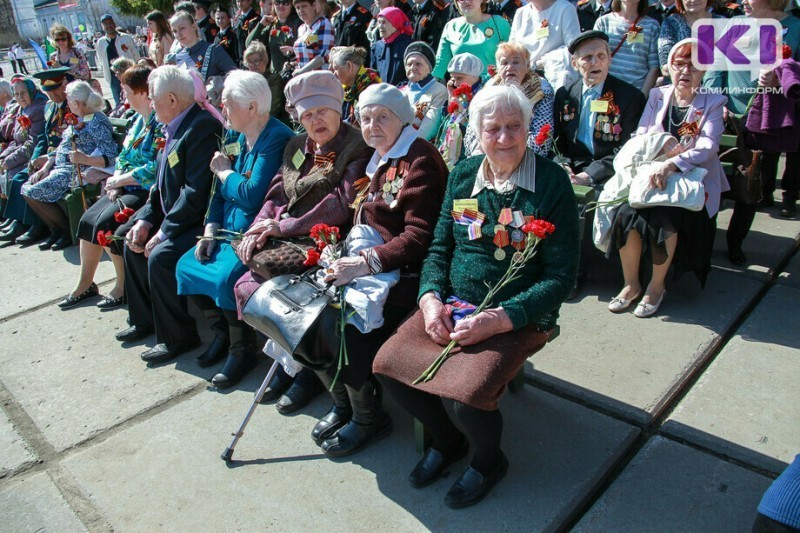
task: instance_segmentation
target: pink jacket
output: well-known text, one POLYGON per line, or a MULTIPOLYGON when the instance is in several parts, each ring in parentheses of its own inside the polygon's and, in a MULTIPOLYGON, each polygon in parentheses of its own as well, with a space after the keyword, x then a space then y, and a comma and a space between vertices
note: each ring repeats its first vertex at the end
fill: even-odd
MULTIPOLYGON (((697 120, 700 132, 692 148, 670 159, 682 172, 694 167, 702 167, 708 171, 703 181, 707 197, 705 207, 710 218, 719 211, 721 193, 730 189, 728 182, 718 155, 719 149, 719 142, 724 131, 723 109, 728 97, 721 95, 702 93, 696 95, 687 116, 687 120, 697 120)), ((664 131, 663 122, 675 89, 671 84, 651 89, 644 112, 640 120, 636 135, 651 131, 664 131)))

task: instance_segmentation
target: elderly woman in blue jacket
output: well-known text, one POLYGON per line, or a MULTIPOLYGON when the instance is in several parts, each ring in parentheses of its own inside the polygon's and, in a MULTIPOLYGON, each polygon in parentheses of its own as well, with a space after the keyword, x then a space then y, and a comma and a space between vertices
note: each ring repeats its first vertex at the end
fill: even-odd
POLYGON ((211 162, 211 170, 215 174, 216 183, 212 193, 203 236, 195 248, 184 255, 177 264, 178 294, 189 295, 202 310, 216 338, 206 351, 197 358, 201 366, 209 366, 227 354, 226 364, 211 382, 220 389, 236 384, 255 364, 253 331, 238 317, 233 288, 234 284, 248 269, 237 256, 233 247, 225 239, 226 235, 247 230, 260 210, 268 188, 280 165, 285 145, 293 135, 290 129, 270 114, 271 98, 268 83, 263 76, 253 72, 235 71, 226 76, 222 97, 227 126, 240 135, 226 138, 225 154, 217 152, 211 162))

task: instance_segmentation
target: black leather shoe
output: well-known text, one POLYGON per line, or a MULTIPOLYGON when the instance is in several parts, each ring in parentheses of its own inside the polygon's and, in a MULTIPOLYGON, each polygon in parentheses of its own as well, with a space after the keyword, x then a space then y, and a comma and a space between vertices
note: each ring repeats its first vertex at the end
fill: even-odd
POLYGON ((0 225, 0 231, 4 230, 14 222, 14 220, 9 218, 10 219, 4 219, 0 225))
POLYGON ((470 466, 467 467, 461 476, 451 488, 445 496, 444 502, 449 508, 458 509, 473 505, 483 499, 496 484, 504 478, 508 470, 508 461, 504 454, 501 460, 494 470, 485 476, 470 466))
POLYGON ((323 441, 320 446, 323 452, 330 457, 340 457, 352 454, 364 447, 371 442, 388 436, 392 430, 392 424, 390 416, 383 412, 374 425, 367 426, 358 423, 352 420, 343 427, 331 437, 323 441))
POLYGON ((185 341, 173 343, 158 343, 152 348, 146 351, 141 354, 141 359, 146 362, 156 364, 166 362, 171 360, 186 352, 191 350, 200 344, 199 338, 191 341, 185 341))
POLYGON ((38 248, 43 251, 49 249, 61 238, 62 234, 58 231, 53 231, 48 239, 38 245, 38 248))
MULTIPOLYGON (((783 206, 780 212, 781 216, 788 218, 794 217, 797 211, 797 199, 783 199, 783 206)), ((17 243, 19 243, 19 239, 17 239, 17 243)))
POLYGON ((279 413, 286 415, 297 411, 310 403, 318 394, 322 392, 322 386, 317 378, 312 374, 312 379, 304 379, 296 377, 292 384, 280 398, 276 404, 276 408, 279 413))
POLYGON ((222 370, 212 378, 212 385, 219 389, 227 388, 236 384, 244 378, 256 365, 257 361, 254 356, 247 354, 238 354, 234 356, 230 354, 222 370))
POLYGON ((134 342, 146 338, 154 332, 154 328, 151 326, 132 326, 114 335, 117 341, 124 342, 134 342))
POLYGON ((101 300, 96 305, 96 307, 102 310, 108 310, 116 308, 128 302, 125 295, 115 298, 108 296, 103 296, 101 300))
POLYGON ((57 304, 60 309, 68 309, 74 307, 86 299, 95 297, 99 295, 99 290, 96 284, 93 282, 85 291, 78 295, 74 296, 70 294, 65 297, 57 304))
POLYGON ((747 262, 747 258, 740 247, 733 248, 729 247, 728 252, 728 257, 730 261, 733 265, 740 266, 744 266, 747 262))
POLYGON ((334 404, 327 414, 316 423, 311 433, 312 438, 319 447, 324 440, 331 438, 336 432, 347 424, 351 420, 352 414, 352 410, 348 407, 339 407, 334 404))
POLYGON ((267 404, 275 401, 283 395, 292 384, 295 379, 286 373, 282 366, 279 366, 268 386, 260 402, 262 404, 267 404))
POLYGON ((73 246, 72 240, 68 235, 63 235, 57 239, 52 245, 51 250, 56 251, 60 251, 68 248, 73 246))
POLYGON ((10 224, 0 236, 0 242, 5 241, 11 242, 14 241, 23 234, 25 233, 26 229, 24 225, 15 220, 10 224))
POLYGON ((451 456, 447 457, 437 450, 431 447, 428 449, 412 471, 408 478, 411 485, 416 488, 422 488, 429 485, 440 478, 441 476, 448 467, 466 456, 469 450, 469 445, 465 438, 459 447, 451 456))
POLYGON ((205 368, 215 364, 227 355, 229 342, 228 337, 215 336, 212 342, 204 352, 198 356, 197 356, 195 360, 200 367, 205 368))
POLYGON ((26 232, 22 235, 16 239, 16 244, 23 246, 33 245, 44 238, 49 234, 44 226, 38 226, 34 225, 26 232))

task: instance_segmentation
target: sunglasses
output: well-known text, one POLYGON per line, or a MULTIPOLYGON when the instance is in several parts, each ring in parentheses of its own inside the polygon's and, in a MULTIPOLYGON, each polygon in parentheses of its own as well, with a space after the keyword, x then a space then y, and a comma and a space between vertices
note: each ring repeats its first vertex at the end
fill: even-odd
POLYGON ((58 37, 54 39, 57 42, 64 42, 68 41, 68 38, 66 37, 58 37))

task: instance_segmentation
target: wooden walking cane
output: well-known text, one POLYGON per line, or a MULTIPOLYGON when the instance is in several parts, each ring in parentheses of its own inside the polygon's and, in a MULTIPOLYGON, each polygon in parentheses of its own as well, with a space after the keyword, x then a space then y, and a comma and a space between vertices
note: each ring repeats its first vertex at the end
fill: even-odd
MULTIPOLYGON (((82 175, 79 164, 72 162, 77 172, 81 195, 82 203, 84 213, 87 209, 87 202, 84 187, 82 175)), ((72 144, 72 150, 73 152, 77 150, 75 137, 73 135, 72 144)))

